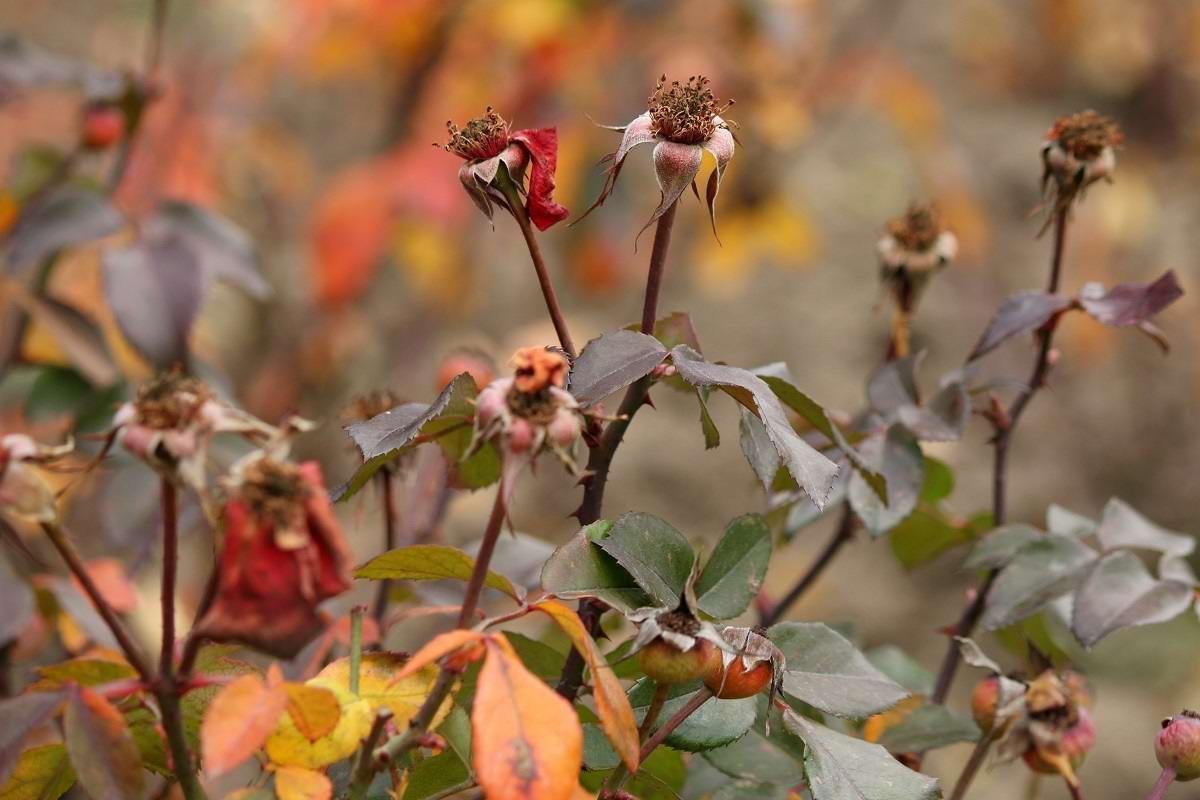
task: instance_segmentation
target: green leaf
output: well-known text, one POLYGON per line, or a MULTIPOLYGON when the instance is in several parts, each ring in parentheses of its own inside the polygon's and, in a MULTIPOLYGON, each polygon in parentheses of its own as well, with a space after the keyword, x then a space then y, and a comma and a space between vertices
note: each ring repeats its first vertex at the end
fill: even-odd
POLYGON ((789 710, 784 712, 784 723, 788 731, 800 738, 806 744, 805 767, 808 787, 815 800, 933 800, 941 796, 937 780, 909 769, 898 762, 883 747, 832 731, 789 710))
POLYGON ((1045 534, 1033 527, 1022 523, 1014 523, 994 529, 979 541, 972 549, 964 563, 965 569, 993 569, 1005 566, 1026 546, 1043 538, 1045 534))
POLYGON ((541 582, 544 590, 561 598, 574 599, 586 597, 595 597, 625 612, 650 605, 654 602, 638 585, 631 574, 594 542, 613 527, 613 522, 602 520, 586 527, 557 549, 546 562, 541 572, 541 582))
POLYGON ((1048 506, 1046 517, 1046 528, 1050 533, 1078 537, 1086 537, 1094 534, 1097 526, 1096 522, 1084 516, 1056 504, 1048 506))
POLYGON ((637 381, 648 374, 666 358, 668 351, 658 339, 635 331, 622 329, 605 334, 589 342, 572 365, 569 389, 582 406, 592 405, 637 381))
POLYGON ((756 415, 743 407, 739 407, 739 442, 744 456, 762 485, 765 491, 770 492, 780 468, 781 459, 764 425, 756 415))
POLYGON ((893 554, 905 569, 911 570, 936 558, 950 549, 973 541, 977 533, 977 520, 969 520, 963 526, 954 525, 937 509, 919 507, 892 529, 889 539, 893 554))
POLYGON ((136 706, 125 713, 126 722, 137 746, 142 764, 148 769, 164 777, 171 777, 173 773, 170 764, 165 740, 161 730, 158 717, 145 706, 136 706))
POLYGON ((125 663, 99 659, 79 658, 39 668, 38 672, 41 686, 61 687, 73 683, 90 687, 135 677, 136 673, 132 667, 125 663))
MULTIPOLYGON (((353 577, 374 580, 414 580, 419 581, 449 579, 470 580, 476 561, 461 550, 443 545, 413 545, 395 549, 377 556, 355 570, 353 577)), ((522 600, 524 592, 513 585, 509 579, 489 570, 485 580, 485 585, 503 592, 518 602, 522 600)))
POLYGON ((897 410, 896 417, 915 437, 923 441, 947 442, 960 439, 971 415, 971 402, 960 373, 954 373, 954 378, 944 382, 938 393, 924 405, 906 405, 897 410))
POLYGON ((75 782, 76 777, 67 756, 65 747, 60 744, 50 744, 32 748, 21 753, 10 776, 0 787, 0 797, 4 800, 56 800, 68 791, 75 782))
POLYGON ((764 425, 783 462, 801 489, 819 506, 823 507, 827 502, 838 472, 837 466, 798 435, 792 427, 782 404, 763 379, 744 369, 709 362, 685 344, 671 350, 671 358, 680 376, 693 386, 717 386, 758 416, 764 425))
POLYGON ((923 456, 918 442, 904 426, 897 424, 890 427, 885 434, 872 436, 861 444, 862 453, 871 467, 879 471, 885 478, 887 490, 886 502, 882 501, 870 484, 857 472, 851 477, 848 492, 849 502, 871 536, 877 537, 892 529, 915 509, 924 479, 923 456))
POLYGON ((446 751, 417 763, 407 773, 408 778, 402 800, 422 800, 466 781, 470 774, 469 770, 454 751, 446 751))
POLYGON ((686 539, 678 531, 661 519, 645 513, 630 512, 621 516, 596 543, 628 572, 657 606, 674 608, 678 605, 695 560, 695 555, 686 539))
POLYGON ((925 455, 924 460, 924 478, 919 498, 926 503, 935 504, 948 497, 953 491, 955 484, 955 477, 953 471, 944 461, 925 455))
MULTIPOLYGON (((689 752, 702 752, 727 745, 742 737, 752 726, 757 715, 757 707, 755 697, 734 700, 710 699, 696 710, 667 737, 665 744, 673 749, 689 752)), ((699 682, 672 686, 667 700, 660 714, 660 720, 667 720, 684 707, 703 685, 699 682)), ((629 690, 629 698, 640 723, 654 693, 655 683, 649 679, 642 679, 629 690)))
POLYGON ((771 553, 771 533, 764 519, 759 514, 747 514, 732 521, 700 574, 695 586, 699 610, 717 620, 731 619, 744 612, 759 592, 766 574, 771 553))
POLYGON ((79 688, 71 693, 67 703, 63 726, 66 749, 71 763, 87 793, 96 800, 140 797, 143 791, 144 779, 139 750, 123 716, 112 704, 99 694, 87 688, 79 688))
POLYGON ((914 695, 931 695, 934 689, 934 675, 921 664, 895 645, 883 645, 868 651, 865 655, 868 661, 881 672, 914 695))
POLYGON ((980 625, 987 631, 1007 626, 1035 613, 1052 600, 1072 590, 1078 582, 1089 564, 1096 560, 1096 553, 1076 539, 1053 534, 1048 534, 1024 546, 998 576, 989 594, 980 625))
POLYGON ((824 624, 814 623, 787 622, 778 624, 768 630, 767 635, 784 653, 787 666, 783 681, 784 693, 822 711, 842 717, 863 718, 890 708, 910 693, 876 668, 845 638, 824 624))
POLYGON ((1129 551, 1118 551, 1105 556, 1093 566, 1075 593, 1073 608, 1072 629, 1081 644, 1089 649, 1108 635, 1123 628, 1167 621, 1190 608, 1194 601, 1194 591, 1190 583, 1173 580, 1156 580, 1139 558, 1129 551))
POLYGON ((720 433, 710 413, 707 402, 710 389, 703 387, 697 387, 694 391, 699 407, 701 427, 705 442, 706 449, 712 449, 718 447, 720 443, 720 433))
POLYGON ((893 413, 904 407, 918 404, 919 395, 916 383, 915 372, 925 355, 924 350, 911 355, 885 363, 871 375, 868 381, 866 393, 868 402, 872 408, 883 414, 893 413))
POLYGON ((801 759, 781 746, 773 737, 768 737, 756 730, 751 730, 742 738, 726 746, 705 752, 703 758, 725 774, 736 779, 751 779, 758 782, 794 786, 803 779, 803 768, 801 759))
POLYGON ((1191 536, 1167 530, 1153 523, 1122 500, 1113 497, 1105 506, 1096 533, 1097 538, 1105 550, 1124 548, 1151 550, 1175 556, 1187 556, 1195 550, 1195 539, 1191 536))
POLYGON ((878 743, 893 753, 921 753, 959 742, 975 742, 982 733, 973 721, 953 713, 942 705, 923 705, 898 723, 886 729, 878 743))

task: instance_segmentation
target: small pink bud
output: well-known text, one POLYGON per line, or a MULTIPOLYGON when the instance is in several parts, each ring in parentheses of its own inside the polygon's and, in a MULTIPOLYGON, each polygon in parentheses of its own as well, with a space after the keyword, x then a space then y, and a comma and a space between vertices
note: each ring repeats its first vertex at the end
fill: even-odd
POLYGON ((534 432, 532 425, 522 417, 514 417, 506 432, 508 448, 512 453, 522 453, 527 451, 533 446, 534 432))
POLYGON ((145 425, 135 424, 127 424, 120 429, 119 442, 130 452, 139 458, 148 459, 153 456, 153 451, 159 440, 159 433, 145 425))
POLYGON ((1190 781, 1200 777, 1200 715, 1192 711, 1184 710, 1181 714, 1163 721, 1162 728, 1155 740, 1155 754, 1160 765, 1165 769, 1174 769, 1178 781, 1190 781))
POLYGON ((569 446, 581 436, 582 427, 579 415, 566 408, 560 408, 556 412, 554 417, 547 427, 548 436, 553 442, 561 446, 569 446))
POLYGON ((478 424, 484 426, 489 424, 502 413, 506 405, 506 396, 507 386, 501 386, 502 381, 496 381, 491 383, 482 390, 476 398, 476 413, 478 424))

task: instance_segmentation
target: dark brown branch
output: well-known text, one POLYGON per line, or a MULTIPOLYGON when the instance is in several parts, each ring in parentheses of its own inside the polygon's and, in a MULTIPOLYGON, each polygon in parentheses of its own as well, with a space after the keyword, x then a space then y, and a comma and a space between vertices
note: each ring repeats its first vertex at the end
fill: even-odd
POLYGON ((853 540, 856 519, 849 503, 845 503, 837 526, 832 537, 814 561, 793 587, 761 620, 761 625, 768 627, 778 621, 794 603, 798 601, 816 581, 845 544, 853 540))

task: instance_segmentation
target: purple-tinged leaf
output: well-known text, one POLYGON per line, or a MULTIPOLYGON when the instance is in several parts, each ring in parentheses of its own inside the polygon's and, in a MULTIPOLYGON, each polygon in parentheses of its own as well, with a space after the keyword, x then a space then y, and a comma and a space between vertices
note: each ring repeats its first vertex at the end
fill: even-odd
POLYGON ((399 452, 411 446, 413 442, 429 426, 444 429, 440 423, 463 424, 465 429, 473 412, 471 402, 477 392, 474 380, 468 373, 462 373, 454 378, 439 394, 431 404, 405 403, 362 422, 352 423, 344 427, 365 461, 348 482, 331 493, 335 501, 345 500, 357 492, 386 463, 396 457, 399 452), (449 416, 461 416, 464 418, 451 423, 449 416))
POLYGON ((801 489, 820 507, 824 506, 832 490, 839 467, 798 436, 792 427, 783 406, 764 380, 744 369, 708 362, 688 346, 680 345, 671 351, 672 360, 682 378, 694 386, 717 386, 759 417, 785 465, 801 489))
POLYGON ((915 509, 924 480, 924 467, 923 454, 917 441, 904 426, 897 424, 861 442, 862 453, 869 466, 884 476, 887 489, 887 499, 885 503, 857 471, 851 478, 848 489, 849 502, 871 536, 878 537, 895 527, 915 509))
POLYGON ((256 250, 253 242, 247 233, 231 221, 213 211, 181 201, 164 201, 142 226, 145 235, 155 239, 175 232, 187 243, 205 274, 205 286, 215 280, 225 281, 238 287, 256 299, 264 299, 270 295, 271 289, 258 271, 256 250))
POLYGON ((71 363, 93 386, 106 387, 116 382, 120 375, 106 344, 102 333, 94 321, 74 307, 49 297, 25 296, 18 298, 18 305, 22 306, 34 321, 45 328, 61 349, 71 363))
POLYGON ((906 406, 919 404, 919 392, 917 387, 915 374, 926 353, 923 350, 911 355, 885 363, 872 374, 868 381, 866 393, 869 405, 875 410, 883 414, 895 412, 906 406))
MULTIPOLYGON (((7 559, 0 557, 0 609, 4 610, 0 618, 0 649, 17 638, 31 620, 34 609, 34 596, 29 584, 17 577, 13 572, 7 559)), ((4 782, 0 778, 0 786, 4 782)))
POLYGON ((604 335, 588 343, 573 364, 570 381, 570 391, 582 405, 591 405, 628 386, 645 376, 665 359, 668 351, 660 341, 652 336, 628 330, 619 330, 604 335))
POLYGON ((963 565, 965 569, 994 569, 1004 567, 1026 546, 1047 535, 1031 526, 1019 522, 994 529, 981 539, 972 549, 963 565))
POLYGON ((64 692, 31 692, 0 701, 0 718, 5 722, 0 728, 0 787, 5 784, 22 751, 24 741, 29 734, 55 717, 67 696, 64 692))
POLYGON ((625 612, 650 605, 654 602, 640 587, 631 575, 616 560, 597 545, 594 541, 606 534, 614 526, 611 521, 601 520, 586 527, 562 545, 546 560, 541 573, 541 584, 545 591, 565 599, 596 597, 625 612))
POLYGON ((623 515, 605 532, 594 539, 600 548, 618 563, 654 601, 656 606, 674 608, 679 604, 695 561, 695 554, 682 534, 664 521, 652 515, 638 512, 630 512, 623 515))
POLYGON ((1195 539, 1188 535, 1167 530, 1153 523, 1119 498, 1112 498, 1106 505, 1095 534, 1105 551, 1121 548, 1151 550, 1170 555, 1189 556, 1195 549, 1195 539))
POLYGON ((770 492, 781 465, 781 459, 762 422, 755 414, 743 407, 739 407, 739 418, 740 444, 743 454, 766 492, 770 492))
POLYGON ((171 235, 162 238, 140 239, 125 247, 107 251, 102 258, 105 295, 124 336, 146 360, 159 370, 188 362, 188 339, 203 298, 204 282, 198 259, 180 236, 171 235))
POLYGON ((784 654, 786 665, 783 687, 786 694, 828 713, 845 718, 863 718, 890 708, 910 693, 878 669, 845 637, 822 623, 784 622, 771 627, 766 635, 784 654))
POLYGON ((1086 283, 1079 292, 1078 302, 1085 312, 1103 324, 1120 327, 1135 326, 1147 321, 1178 299, 1183 293, 1174 271, 1169 270, 1152 283, 1146 284, 1127 283, 1117 285, 1107 291, 1098 283, 1086 283))
POLYGON ((10 275, 21 275, 61 249, 84 244, 114 233, 124 226, 125 218, 106 196, 98 191, 71 186, 53 190, 34 202, 22 212, 13 228, 6 237, 2 254, 10 275))
POLYGON ((1047 508, 1046 517, 1046 530, 1051 533, 1069 536, 1080 537, 1090 536, 1095 533, 1097 525, 1093 520, 1056 504, 1052 504, 1047 508))
POLYGON ((956 441, 960 439, 970 418, 971 410, 970 400, 965 386, 961 380, 951 380, 943 386, 933 398, 923 406, 907 405, 898 409, 898 419, 921 441, 956 441))
POLYGON ((111 798, 137 798, 143 795, 144 776, 139 751, 124 717, 118 709, 100 694, 90 689, 79 687, 70 693, 64 717, 64 739, 70 762, 87 794, 96 800, 107 800, 111 798))
POLYGON ((831 730, 789 709, 783 712, 784 728, 805 743, 804 762, 806 783, 814 800, 935 800, 942 795, 937 779, 909 769, 891 756, 884 747, 831 730))
POLYGON ((987 603, 981 622, 982 629, 995 630, 1016 623, 1036 613, 1053 600, 1073 590, 1097 557, 1096 552, 1075 538, 1049 533, 1021 548, 998 576, 987 598, 987 603))
POLYGON ((1119 551, 1106 556, 1093 566, 1075 593, 1073 607, 1072 629, 1081 644, 1089 648, 1118 629, 1167 621, 1190 608, 1194 600, 1194 590, 1190 583, 1174 580, 1156 580, 1139 558, 1129 551, 1119 551))
POLYGON ((1005 299, 968 357, 968 362, 978 359, 1014 336, 1039 329, 1054 317, 1069 308, 1073 302, 1070 298, 1039 291, 1026 291, 1011 296, 1005 299))

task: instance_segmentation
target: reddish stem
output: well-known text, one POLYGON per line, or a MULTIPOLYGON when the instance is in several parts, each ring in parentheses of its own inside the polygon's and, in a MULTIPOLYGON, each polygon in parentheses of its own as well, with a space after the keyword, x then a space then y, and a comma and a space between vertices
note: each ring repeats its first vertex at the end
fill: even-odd
POLYGON ((1169 767, 1163 769, 1151 792, 1145 800, 1164 800, 1168 787, 1176 780, 1176 771, 1169 767))
POLYGON ((175 630, 175 599, 178 559, 178 516, 176 488, 169 478, 163 476, 161 480, 161 499, 163 530, 163 559, 161 589, 162 638, 159 667, 160 674, 171 678, 174 674, 175 630))

